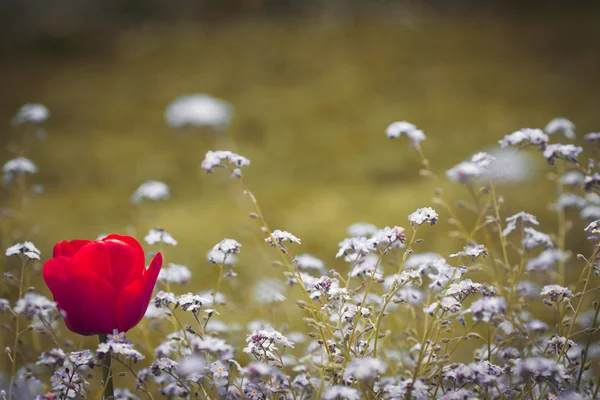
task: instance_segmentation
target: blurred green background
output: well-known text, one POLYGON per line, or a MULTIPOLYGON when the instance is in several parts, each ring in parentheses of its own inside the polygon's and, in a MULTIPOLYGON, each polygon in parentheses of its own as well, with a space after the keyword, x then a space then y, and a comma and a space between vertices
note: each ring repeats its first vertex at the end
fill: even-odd
MULTIPOLYGON (((517 2, 478 4, 467 2, 336 2, 186 2, 178 4, 106 2, 105 9, 68 7, 50 12, 38 2, 4 2, 0 65, 0 130, 3 162, 13 157, 8 147, 20 140, 26 128, 13 128, 9 121, 19 107, 26 102, 41 102, 51 110, 46 139, 29 141, 27 154, 41 170, 27 182, 44 184, 45 193, 28 198, 22 217, 3 216, 4 248, 18 240, 31 239, 48 259, 53 243, 64 239, 97 237, 100 233, 131 233, 141 240, 150 227, 162 226, 179 241, 179 247, 166 249, 166 261, 188 265, 195 276, 185 288, 176 288, 177 293, 210 289, 216 281, 216 268, 205 260, 207 251, 224 237, 236 238, 243 244, 235 290, 225 287, 236 305, 222 320, 244 322, 260 315, 252 299, 252 283, 263 276, 282 276, 269 262, 277 256, 262 241, 256 222, 246 216, 252 208, 236 183, 220 170, 215 176, 204 174, 199 167, 208 149, 233 149, 253 161, 243 172, 271 227, 288 230, 303 239, 297 253, 310 252, 344 273, 346 265, 333 257, 351 222, 367 221, 380 226, 407 225, 407 215, 418 207, 430 206, 435 187, 441 187, 448 201, 469 197, 462 186, 449 182, 443 172, 521 127, 543 127, 553 117, 563 116, 575 122, 579 136, 600 129, 600 65, 598 7, 588 3, 534 2, 525 7, 517 2), (209 93, 234 105, 233 121, 225 132, 194 128, 175 131, 163 122, 163 110, 175 97, 195 93, 209 93), (438 183, 418 176, 419 159, 406 140, 390 141, 383 134, 389 122, 406 119, 425 131, 427 138, 422 147, 439 179, 438 183), (130 205, 129 198, 139 185, 149 179, 162 180, 170 186, 172 199, 154 204, 130 205)), ((519 185, 505 185, 500 190, 506 197, 506 215, 524 209, 542 217, 542 230, 553 231, 557 223, 546 207, 552 200, 552 188, 544 179, 548 170, 542 156, 531 150, 530 179, 519 185)), ((446 255, 461 249, 462 242, 448 238, 447 214, 440 208, 440 225, 425 230, 423 249, 446 255)), ((301 327, 300 312, 291 307, 280 310, 282 320, 301 327)), ((2 205, 11 206, 9 187, 2 189, 2 205)), ((16 267, 16 260, 3 260, 5 271, 16 267)), ((569 241, 577 247, 584 237, 578 234, 569 241)))

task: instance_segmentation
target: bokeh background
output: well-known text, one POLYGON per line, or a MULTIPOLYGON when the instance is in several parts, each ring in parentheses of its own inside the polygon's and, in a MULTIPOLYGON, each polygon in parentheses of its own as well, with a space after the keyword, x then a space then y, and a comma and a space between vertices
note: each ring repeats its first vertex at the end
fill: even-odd
MULTIPOLYGON (((327 266, 345 272, 346 265, 333 257, 350 224, 364 220, 380 226, 407 225, 407 215, 419 207, 430 205, 435 188, 441 188, 449 202, 469 197, 463 187, 446 179, 444 171, 478 151, 493 148, 501 137, 523 127, 541 127, 559 115, 574 121, 579 135, 600 130, 600 48, 600 6, 592 2, 348 1, 104 1, 71 1, 1 0, 0 5, 0 154, 3 162, 14 157, 12 151, 28 128, 11 126, 10 120, 22 103, 43 102, 52 112, 45 139, 26 142, 27 154, 41 169, 27 184, 43 184, 44 192, 27 198, 22 213, 2 213, 2 248, 24 239, 32 240, 48 258, 53 244, 62 239, 94 238, 103 233, 124 232, 142 239, 150 227, 162 226, 179 241, 178 247, 165 249, 167 262, 186 264, 195 276, 179 293, 212 289, 216 280, 216 267, 207 263, 206 252, 224 237, 235 238, 243 244, 236 281, 224 286, 232 301, 225 321, 247 322, 261 314, 252 296, 253 283, 265 276, 281 276, 282 271, 270 265, 276 255, 262 241, 256 222, 246 216, 252 208, 236 183, 225 174, 205 175, 199 167, 207 149, 233 149, 253 161, 244 173, 271 227, 288 230, 304 241, 298 253, 308 252, 327 261, 327 266), (234 108, 233 120, 225 132, 199 128, 173 129, 163 121, 163 110, 176 96, 204 92, 230 102, 234 108), (405 140, 389 141, 384 133, 387 124, 406 119, 425 131, 427 138, 422 147, 439 179, 437 183, 419 176, 419 158, 405 140), (171 200, 139 206, 129 203, 130 196, 142 182, 151 179, 164 181, 171 187, 171 200)), ((524 181, 500 188, 506 199, 505 215, 524 209, 541 217, 543 230, 553 231, 557 223, 548 208, 553 192, 545 180, 549 170, 541 156, 534 151, 523 162, 524 181)), ((423 249, 446 254, 460 250, 461 243, 448 237, 447 215, 440 209, 440 225, 426 230, 423 249)), ((291 307, 275 309, 282 321, 301 327, 300 312, 291 307)), ((1 196, 3 207, 13 207, 10 187, 4 187, 1 196)), ((47 294, 35 265, 31 283, 47 294)), ((581 234, 568 239, 571 248, 584 248, 581 234)), ((2 260, 4 272, 14 269, 16 260, 2 260)))

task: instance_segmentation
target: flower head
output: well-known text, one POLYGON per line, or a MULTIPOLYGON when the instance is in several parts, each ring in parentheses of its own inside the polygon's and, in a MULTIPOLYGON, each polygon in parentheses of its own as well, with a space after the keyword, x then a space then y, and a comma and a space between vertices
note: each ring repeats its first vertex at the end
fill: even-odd
POLYGON ((154 201, 167 200, 170 196, 170 191, 168 186, 164 182, 153 180, 149 180, 142 184, 134 193, 131 197, 131 202, 135 204, 140 203, 143 199, 154 201))
POLYGON ((286 252, 287 250, 283 244, 284 242, 301 244, 301 240, 289 232, 277 229, 272 232, 270 236, 264 240, 273 247, 276 245, 283 251, 286 252))
POLYGON ((413 225, 421 225, 426 222, 433 226, 437 223, 438 219, 438 215, 436 211, 430 207, 426 207, 424 208, 420 208, 416 210, 416 211, 409 215, 408 220, 413 225))
POLYGON ((50 112, 48 108, 42 104, 38 103, 30 103, 24 105, 19 109, 14 117, 13 116, 12 123, 15 125, 19 125, 28 123, 37 124, 41 124, 47 121, 50 116, 50 112))
POLYGON ((208 151, 201 165, 202 169, 207 173, 212 173, 214 168, 229 168, 233 170, 236 170, 244 166, 250 166, 250 160, 242 156, 237 154, 230 151, 208 151))
POLYGON ((67 326, 73 332, 83 335, 111 333, 117 327, 122 333, 132 328, 141 320, 148 306, 162 263, 162 257, 160 253, 155 256, 149 268, 145 268, 145 254, 140 244, 132 237, 117 235, 109 235, 104 239, 96 241, 83 240, 63 241, 55 245, 52 258, 44 264, 42 274, 58 306, 65 314, 64 319, 67 326))
POLYGON ((25 242, 21 243, 18 243, 14 245, 9 247, 5 252, 6 256, 18 255, 22 255, 27 258, 36 260, 40 260, 40 252, 35 246, 32 242, 25 242))
POLYGON ((222 128, 228 125, 232 118, 232 107, 229 103, 206 94, 194 94, 192 95, 185 95, 177 98, 165 109, 164 118, 167 124, 174 128, 183 128, 187 126, 194 126, 201 127, 206 126, 214 128, 222 128))
POLYGON ((561 159, 565 161, 573 163, 577 163, 577 158, 579 154, 583 151, 583 148, 572 144, 551 144, 546 147, 543 154, 549 164, 552 165, 555 163, 555 159, 561 159))
POLYGON ((411 142, 413 146, 418 145, 421 141, 425 140, 425 134, 414 125, 405 121, 396 121, 388 126, 386 129, 386 136, 391 139, 396 139, 403 135, 405 135, 411 142))
POLYGON ((516 131, 511 134, 505 136, 499 143, 502 148, 512 146, 517 146, 524 147, 530 145, 538 145, 543 149, 548 143, 549 139, 547 135, 540 129, 535 129, 525 128, 520 130, 516 131))
POLYGON ((144 238, 145 242, 149 244, 149 245, 153 245, 157 243, 164 243, 169 245, 176 246, 178 242, 174 239, 170 233, 161 228, 152 228, 144 238))
POLYGON ((548 123, 544 129, 546 134, 551 135, 557 133, 561 133, 568 139, 575 139, 576 135, 575 134, 575 125, 569 120, 562 117, 558 117, 553 119, 548 123))

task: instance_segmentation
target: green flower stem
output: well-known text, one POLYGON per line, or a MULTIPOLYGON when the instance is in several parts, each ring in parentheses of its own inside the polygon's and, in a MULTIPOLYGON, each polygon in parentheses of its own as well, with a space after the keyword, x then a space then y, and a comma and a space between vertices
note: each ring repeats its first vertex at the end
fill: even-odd
MULTIPOLYGON (((109 353, 102 359, 102 372, 104 385, 103 388, 103 399, 113 398, 114 396, 113 377, 111 367, 111 362, 112 358, 109 353)), ((99 337, 100 343, 107 343, 107 334, 100 334, 99 337)))

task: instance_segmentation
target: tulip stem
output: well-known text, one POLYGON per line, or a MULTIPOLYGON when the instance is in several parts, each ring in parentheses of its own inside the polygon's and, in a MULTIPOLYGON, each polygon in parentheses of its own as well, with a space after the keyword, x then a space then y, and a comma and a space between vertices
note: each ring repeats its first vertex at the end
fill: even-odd
MULTIPOLYGON (((103 399, 110 399, 114 398, 114 394, 113 379, 111 367, 111 355, 107 354, 103 359, 102 363, 102 367, 103 381, 104 382, 103 389, 103 399)), ((107 334, 100 334, 99 339, 101 343, 105 343, 107 340, 107 334)))

